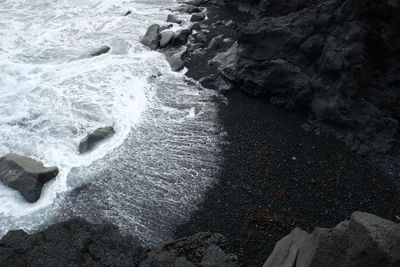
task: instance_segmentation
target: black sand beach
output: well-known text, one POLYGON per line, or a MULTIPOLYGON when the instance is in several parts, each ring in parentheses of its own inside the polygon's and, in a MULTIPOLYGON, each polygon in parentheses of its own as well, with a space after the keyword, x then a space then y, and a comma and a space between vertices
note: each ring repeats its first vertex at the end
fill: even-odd
MULTIPOLYGON (((400 200, 392 179, 383 174, 366 160, 350 150, 343 142, 339 141, 329 134, 315 135, 302 129, 302 125, 308 121, 305 113, 286 111, 269 103, 269 98, 251 97, 237 91, 231 91, 225 94, 229 104, 220 104, 219 115, 220 121, 227 133, 228 144, 223 148, 224 163, 223 170, 219 175, 217 185, 207 193, 199 210, 193 213, 190 220, 176 229, 176 237, 182 237, 201 231, 219 232, 227 237, 230 251, 238 256, 242 266, 261 266, 271 252, 276 242, 286 235, 296 226, 310 232, 316 227, 332 227, 341 221, 347 219, 356 210, 368 212, 393 220, 400 212, 400 200)), ((208 20, 203 21, 213 38, 223 33, 227 37, 234 38, 234 30, 224 26, 215 27, 211 26, 219 20, 244 22, 250 17, 236 9, 209 5, 208 10, 208 20)), ((206 63, 219 52, 227 48, 222 46, 218 51, 209 51, 200 56, 196 55, 189 58, 187 76, 198 79, 216 71, 206 63)))
POLYGON ((201 231, 219 232, 227 237, 231 252, 238 255, 241 266, 261 266, 271 252, 276 242, 287 234, 296 226, 310 232, 316 227, 332 227, 341 221, 349 218, 352 212, 358 210, 376 214, 381 217, 396 220, 395 216, 400 213, 400 203, 398 194, 391 180, 372 167, 368 162, 351 151, 341 142, 330 136, 317 136, 302 130, 301 125, 307 120, 304 114, 285 111, 268 103, 267 99, 252 98, 238 92, 226 93, 229 104, 220 106, 220 119, 227 133, 228 144, 224 147, 224 165, 219 177, 219 183, 207 193, 200 209, 193 213, 189 222, 177 228, 176 237, 186 236, 201 231))

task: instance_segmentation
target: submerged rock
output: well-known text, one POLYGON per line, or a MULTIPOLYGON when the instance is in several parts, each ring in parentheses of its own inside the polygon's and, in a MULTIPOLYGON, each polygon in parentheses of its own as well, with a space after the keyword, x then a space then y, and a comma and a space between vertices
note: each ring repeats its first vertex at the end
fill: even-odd
POLYGON ((142 37, 141 42, 144 45, 152 49, 152 50, 156 50, 159 46, 160 40, 160 26, 156 24, 152 24, 147 30, 146 34, 142 37))
POLYGON ((92 57, 98 56, 106 53, 110 51, 111 47, 110 47, 106 45, 104 46, 103 46, 92 52, 90 55, 92 57))
POLYGON ((79 146, 79 151, 81 154, 89 151, 93 149, 97 144, 106 139, 109 138, 115 134, 114 128, 112 127, 103 127, 96 130, 92 133, 87 135, 80 143, 79 146))
POLYGON ((10 153, 0 158, 0 180, 7 186, 19 191, 24 198, 29 202, 36 202, 40 197, 43 186, 49 181, 58 175, 59 169, 56 167, 44 167, 43 163, 37 161, 28 157, 22 156, 12 153, 10 153))
POLYGON ((348 267, 380 266, 391 267, 400 266, 400 225, 374 215, 362 212, 354 212, 351 217, 350 221, 345 221, 330 229, 322 228, 317 228, 310 234, 307 233, 297 228, 289 235, 285 237, 277 243, 272 253, 265 263, 264 267, 294 266, 299 267, 337 266, 348 267))

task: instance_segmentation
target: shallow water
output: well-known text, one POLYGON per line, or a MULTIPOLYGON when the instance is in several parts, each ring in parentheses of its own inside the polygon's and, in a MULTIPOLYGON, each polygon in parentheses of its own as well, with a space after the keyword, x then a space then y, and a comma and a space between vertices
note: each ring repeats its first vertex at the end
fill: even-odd
POLYGON ((172 0, 155 1, 91 0, 52 0, 40 1, 0 0, 0 155, 13 152, 41 160, 48 166, 58 166, 61 172, 56 179, 46 185, 38 202, 29 205, 17 192, 0 184, 0 235, 4 235, 10 229, 22 228, 28 231, 39 229, 55 221, 74 216, 81 216, 95 222, 106 221, 118 224, 122 230, 139 236, 144 241, 155 242, 167 239, 174 225, 185 219, 189 212, 196 207, 203 193, 212 183, 220 161, 219 147, 221 130, 216 119, 216 109, 213 99, 213 92, 201 90, 193 83, 186 81, 182 73, 172 73, 162 54, 148 50, 138 42, 149 25, 154 23, 165 24, 165 18, 170 12, 166 9, 178 4, 172 0), (81 139, 96 128, 110 125, 115 127, 117 134, 90 153, 80 156, 77 147, 81 139), (103 45, 112 46, 110 53, 93 58, 89 57, 90 52, 103 45), (129 10, 133 12, 128 16, 122 16, 129 10))

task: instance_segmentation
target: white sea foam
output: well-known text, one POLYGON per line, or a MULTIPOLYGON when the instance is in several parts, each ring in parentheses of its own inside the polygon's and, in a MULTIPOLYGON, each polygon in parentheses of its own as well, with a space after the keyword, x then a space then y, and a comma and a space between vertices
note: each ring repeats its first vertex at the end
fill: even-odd
MULTIPOLYGON (((35 158, 50 166, 60 167, 60 174, 45 186, 39 201, 33 204, 26 203, 19 193, 0 184, 0 236, 10 229, 23 228, 28 231, 39 227, 49 221, 67 207, 73 215, 86 216, 75 205, 84 205, 92 200, 85 198, 68 198, 68 192, 90 181, 101 188, 106 181, 95 178, 105 171, 114 170, 108 174, 115 184, 134 179, 132 191, 125 191, 122 196, 126 199, 133 194, 138 194, 139 201, 110 201, 114 212, 105 212, 101 203, 105 196, 123 194, 115 187, 111 186, 102 194, 97 194, 99 206, 91 209, 101 214, 101 219, 117 221, 128 229, 129 223, 151 233, 143 239, 151 238, 156 230, 140 206, 145 205, 147 210, 151 206, 167 205, 168 216, 160 218, 160 223, 182 217, 193 207, 212 180, 218 156, 215 109, 209 102, 212 93, 204 91, 200 94, 195 87, 186 86, 182 74, 173 74, 163 56, 156 52, 149 51, 138 42, 150 24, 155 23, 163 24, 169 12, 166 8, 177 4, 172 0, 130 0, 46 0, 40 1, 0 0, 0 155, 13 152, 35 158), (77 150, 79 142, 85 135, 99 127, 112 125, 116 130, 116 135, 89 154, 80 155, 77 150), (93 58, 89 57, 90 52, 103 45, 113 47, 109 53, 93 58), (183 179, 173 183, 166 183, 162 180, 177 175, 183 179), (156 199, 161 190, 178 193, 156 199), (189 156, 187 147, 193 148, 194 159, 183 159, 181 155, 189 156), (122 16, 127 10, 131 10, 131 16, 122 16), (134 163, 128 163, 134 157, 141 157, 134 163), (201 165, 201 170, 196 170, 196 164, 201 165), (197 112, 199 104, 203 112, 197 112)), ((94 221, 98 216, 87 216, 94 221)))

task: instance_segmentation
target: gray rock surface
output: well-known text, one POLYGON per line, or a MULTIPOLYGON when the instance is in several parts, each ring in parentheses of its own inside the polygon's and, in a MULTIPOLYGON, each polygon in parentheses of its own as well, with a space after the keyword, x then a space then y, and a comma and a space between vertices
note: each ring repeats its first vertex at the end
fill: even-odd
POLYGON ((265 263, 263 267, 293 266, 300 267, 338 266, 343 267, 365 267, 363 266, 379 267, 383 266, 388 267, 400 266, 400 224, 384 219, 374 215, 362 212, 354 212, 351 217, 350 221, 345 221, 330 229, 324 228, 316 228, 310 235, 297 228, 289 235, 285 237, 277 243, 274 250, 265 263))
POLYGON ((156 24, 152 24, 147 30, 144 36, 142 37, 141 42, 144 45, 152 49, 152 50, 156 50, 159 46, 160 40, 160 26, 156 24))
POLYGON ((192 22, 196 22, 204 20, 206 16, 205 15, 204 13, 194 13, 191 17, 190 21, 192 22))
POLYGON ((93 57, 101 55, 106 53, 110 51, 111 47, 110 47, 106 45, 104 46, 103 46, 97 49, 92 52, 91 52, 90 56, 93 57))
POLYGON ((114 128, 109 126, 107 127, 103 127, 96 130, 92 133, 89 134, 80 142, 79 147, 79 152, 82 154, 90 151, 101 142, 111 137, 115 134, 114 128))
POLYGON ((220 48, 222 45, 224 37, 223 33, 222 35, 217 36, 212 39, 211 40, 208 45, 207 49, 211 49, 214 50, 220 48))
POLYGON ((28 157, 18 155, 13 153, 10 153, 0 158, 0 179, 3 184, 19 191, 24 198, 29 202, 36 202, 40 197, 43 186, 49 181, 58 175, 59 171, 57 167, 45 167, 42 163, 28 157))
POLYGON ((169 14, 167 17, 167 20, 165 21, 173 23, 180 24, 184 21, 183 20, 178 18, 177 16, 173 14, 169 14))
POLYGON ((174 71, 178 71, 183 69, 185 65, 185 59, 188 55, 188 51, 187 47, 184 47, 179 50, 174 52, 169 52, 165 53, 167 60, 170 65, 172 70, 174 71))
POLYGON ((167 31, 163 31, 160 36, 161 36, 160 41, 160 48, 164 48, 168 46, 171 42, 173 38, 174 34, 174 32, 169 30, 165 30, 167 31))

